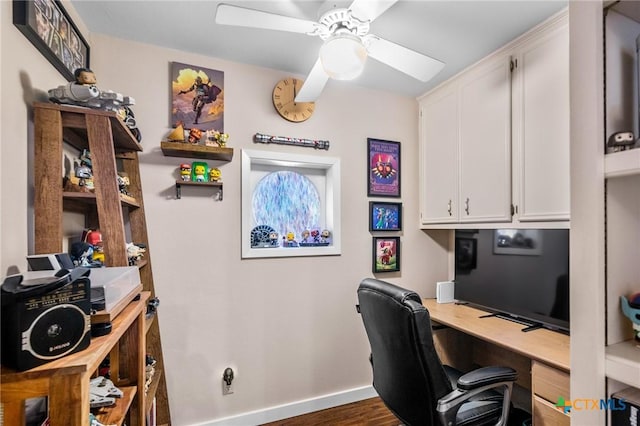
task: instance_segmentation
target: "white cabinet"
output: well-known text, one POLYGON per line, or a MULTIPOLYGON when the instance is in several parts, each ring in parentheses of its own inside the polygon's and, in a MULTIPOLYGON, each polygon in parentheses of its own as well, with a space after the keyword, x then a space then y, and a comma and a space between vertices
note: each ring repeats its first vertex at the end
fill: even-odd
POLYGON ((569 130, 569 41, 568 26, 565 20, 538 32, 518 48, 514 56, 513 96, 514 200, 515 219, 521 222, 569 220, 570 203, 569 130))
POLYGON ((421 195, 421 219, 423 223, 454 223, 458 221, 459 214, 458 191, 458 99, 457 86, 451 85, 442 88, 427 99, 421 106, 421 115, 420 126, 422 137, 420 153, 420 161, 423 166, 420 179, 421 195))
POLYGON ((460 86, 460 153, 459 157, 460 195, 459 222, 503 222, 511 220, 511 97, 511 77, 509 57, 499 56, 478 67, 463 77, 460 86))
POLYGON ((421 102, 420 114, 421 152, 421 220, 423 224, 434 223, 442 224, 464 222, 498 222, 510 220, 510 75, 508 58, 500 57, 488 61, 470 72, 433 92, 421 102))
POLYGON ((484 226, 535 226, 543 222, 555 221, 554 226, 567 226, 569 218, 569 114, 568 17, 566 11, 556 15, 427 94, 420 98, 421 223, 423 227, 455 227, 489 224, 484 226))

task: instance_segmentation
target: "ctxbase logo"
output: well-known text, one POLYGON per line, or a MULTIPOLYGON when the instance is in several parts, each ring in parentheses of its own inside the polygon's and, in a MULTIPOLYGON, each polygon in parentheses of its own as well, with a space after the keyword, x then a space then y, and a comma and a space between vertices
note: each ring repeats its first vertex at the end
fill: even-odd
POLYGON ((594 399, 583 399, 566 400, 562 397, 559 397, 555 406, 560 410, 567 414, 573 410, 577 411, 582 410, 607 410, 611 411, 626 410, 627 405, 624 399, 608 399, 606 400, 602 399, 598 400, 594 399))

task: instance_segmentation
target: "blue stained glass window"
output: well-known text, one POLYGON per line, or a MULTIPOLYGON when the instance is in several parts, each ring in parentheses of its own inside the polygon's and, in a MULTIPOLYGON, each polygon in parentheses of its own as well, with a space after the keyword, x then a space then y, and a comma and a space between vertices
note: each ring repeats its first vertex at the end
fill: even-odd
POLYGON ((317 189, 310 179, 302 174, 290 171, 276 171, 266 175, 256 184, 252 197, 252 208, 256 225, 269 225, 278 232, 281 238, 288 232, 293 232, 298 239, 304 230, 321 229, 321 206, 320 197, 317 189))

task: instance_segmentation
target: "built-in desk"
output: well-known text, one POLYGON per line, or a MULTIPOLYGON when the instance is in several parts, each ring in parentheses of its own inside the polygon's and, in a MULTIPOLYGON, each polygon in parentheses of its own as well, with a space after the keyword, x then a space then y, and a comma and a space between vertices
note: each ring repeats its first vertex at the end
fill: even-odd
POLYGON ((472 366, 502 365, 512 367, 520 373, 517 384, 532 391, 531 407, 535 426, 546 425, 570 425, 569 417, 555 406, 560 397, 570 400, 569 387, 570 355, 570 340, 569 336, 546 329, 538 329, 523 333, 524 325, 497 317, 483 317, 487 312, 465 305, 459 305, 452 303, 438 304, 435 299, 423 299, 423 303, 429 312, 433 322, 450 327, 460 333, 442 337, 436 332, 434 339, 443 362, 464 370, 472 366))

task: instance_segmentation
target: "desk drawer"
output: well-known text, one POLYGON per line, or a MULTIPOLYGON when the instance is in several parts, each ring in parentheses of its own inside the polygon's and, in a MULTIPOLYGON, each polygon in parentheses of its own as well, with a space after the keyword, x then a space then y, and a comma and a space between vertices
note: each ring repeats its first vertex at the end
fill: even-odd
POLYGON ((570 378, 568 373, 533 360, 532 365, 532 389, 534 394, 555 404, 560 396, 570 400, 570 378))
POLYGON ((534 395, 533 400, 533 426, 570 426, 570 415, 565 414, 549 402, 534 395))

